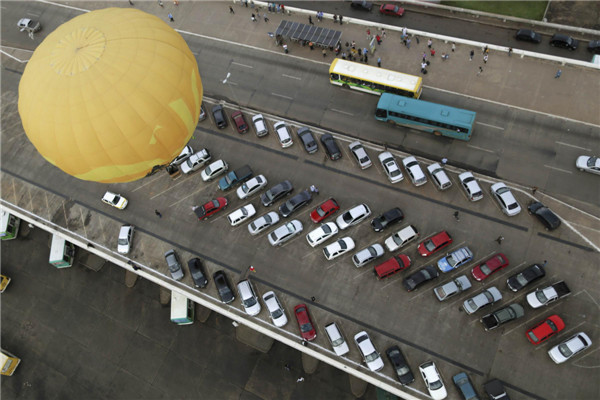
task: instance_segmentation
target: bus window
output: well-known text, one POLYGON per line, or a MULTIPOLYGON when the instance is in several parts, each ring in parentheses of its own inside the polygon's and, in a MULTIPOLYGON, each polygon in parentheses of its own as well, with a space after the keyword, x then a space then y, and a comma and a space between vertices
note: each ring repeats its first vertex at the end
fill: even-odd
POLYGON ((14 239, 17 237, 20 224, 20 219, 11 214, 6 211, 2 210, 1 214, 0 227, 0 236, 1 240, 9 240, 14 239))
POLYGON ((179 325, 183 325, 192 324, 194 321, 194 310, 195 310, 193 301, 192 301, 185 296, 177 292, 172 291, 171 296, 171 321, 179 325))
POLYGON ((49 263, 55 267, 60 268, 71 267, 73 263, 74 256, 75 250, 75 246, 69 242, 65 239, 58 235, 53 235, 50 250, 49 263))

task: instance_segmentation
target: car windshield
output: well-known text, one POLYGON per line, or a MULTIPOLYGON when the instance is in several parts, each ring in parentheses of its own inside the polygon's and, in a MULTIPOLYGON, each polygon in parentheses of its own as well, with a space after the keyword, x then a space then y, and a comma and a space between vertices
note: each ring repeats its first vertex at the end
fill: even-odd
POLYGON ((504 193, 509 192, 509 189, 506 187, 502 187, 497 190, 497 194, 500 195, 504 193))
POLYGON ((566 343, 563 343, 558 346, 558 349, 562 355, 566 358, 568 358, 573 355, 573 353, 569 348, 566 343))
POLYGON ((373 257, 377 255, 377 254, 376 250, 372 247, 369 247, 367 250, 372 257, 373 255, 373 257))
POLYGON ((352 222, 353 218, 351 213, 349 212, 347 212, 343 214, 343 220, 347 223, 348 223, 352 222))
POLYGON ((396 168, 392 169, 390 169, 390 175, 393 177, 397 176, 401 174, 400 170, 396 168))
POLYGON ((517 282, 522 286, 526 285, 528 282, 528 281, 523 273, 521 273, 516 276, 516 278, 517 282))
POLYGON ((439 297, 443 298, 447 296, 447 292, 444 289, 444 287, 438 287, 440 288, 436 288, 435 290, 439 297))
POLYGON ((121 245, 127 245, 128 243, 128 239, 126 238, 119 238, 118 240, 118 244, 121 245))
POLYGON ((546 323, 551 329, 554 332, 556 332, 558 329, 554 322, 550 320, 547 320, 546 323))
POLYGON ((518 204, 516 202, 514 203, 508 204, 507 206, 509 210, 515 209, 518 208, 518 204))
POLYGON ((487 303, 490 303, 494 301, 493 295, 489 292, 487 291, 483 293, 487 301, 487 303))
POLYGON ((331 228, 327 225, 323 225, 321 228, 324 234, 328 234, 332 232, 331 228))
POLYGON ((590 167, 594 167, 598 159, 597 157, 590 157, 587 162, 587 166, 590 167))
POLYGON ((430 385, 430 389, 432 390, 436 390, 440 389, 443 385, 441 381, 442 380, 437 380, 439 381, 431 382, 430 385))
POLYGON ((332 346, 335 347, 339 346, 344 343, 344 339, 341 337, 340 337, 333 341, 332 342, 332 346))
POLYGON ((541 291, 536 291, 535 294, 536 297, 540 303, 545 304, 548 300, 548 299, 543 292, 543 291, 539 290, 541 291))
POLYGON ((477 309, 477 305, 473 299, 469 299, 468 298, 467 303, 472 310, 473 310, 477 309))
POLYGON ((213 207, 218 208, 219 206, 219 204, 218 199, 217 201, 216 199, 212 201, 212 203, 213 207))
POLYGON ((436 247, 434 243, 431 239, 430 239, 426 241, 424 245, 425 247, 428 251, 432 251, 435 250, 436 247))
POLYGON ((254 306, 257 302, 257 300, 253 297, 249 297, 251 298, 244 299, 243 302, 244 306, 247 308, 254 306))
POLYGON ((293 233, 295 230, 294 225, 291 223, 287 223, 289 224, 286 224, 287 229, 289 233, 293 233))
POLYGON ((484 275, 488 275, 492 272, 490 268, 489 268, 487 264, 482 264, 480 267, 481 270, 484 275))
POLYGON ((538 342, 540 339, 535 335, 533 331, 530 331, 529 330, 528 335, 533 342, 538 342))
POLYGON ((365 356, 365 359, 367 363, 377 360, 379 357, 378 353, 374 351, 370 354, 365 356))
POLYGON ((302 324, 301 327, 300 326, 302 332, 307 333, 305 332, 310 332, 313 328, 311 323, 304 323, 306 324, 302 324))
POLYGON ((213 173, 212 172, 211 166, 209 166, 205 169, 205 173, 209 176, 213 173))
POLYGON ((325 216, 326 214, 326 212, 320 207, 319 206, 316 210, 317 214, 321 217, 325 216))
POLYGON ((278 308, 271 313, 273 319, 276 319, 282 316, 283 315, 283 311, 279 308, 278 308))
POLYGON ((346 250, 348 247, 345 241, 340 241, 339 243, 338 241, 341 250, 346 250))
POLYGON ((457 262, 453 256, 454 255, 450 255, 446 257, 446 262, 447 260, 448 264, 452 266, 457 264, 457 262))

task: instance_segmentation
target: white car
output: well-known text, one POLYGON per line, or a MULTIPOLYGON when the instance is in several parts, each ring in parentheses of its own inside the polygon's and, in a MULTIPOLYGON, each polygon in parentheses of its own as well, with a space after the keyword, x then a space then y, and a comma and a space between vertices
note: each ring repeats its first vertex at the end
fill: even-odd
POLYGON ((371 210, 367 205, 363 203, 356 206, 345 212, 336 219, 336 223, 341 230, 343 230, 349 227, 357 224, 361 222, 365 219, 371 214, 371 210))
POLYGON ((244 199, 254 194, 263 188, 267 185, 267 180, 264 175, 260 175, 250 179, 242 184, 236 191, 237 195, 240 199, 244 199))
POLYGON ((335 322, 333 322, 325 326, 325 331, 332 347, 337 356, 341 356, 349 352, 349 348, 347 343, 337 325, 335 322))
POLYGON ((315 229, 306 235, 306 239, 311 247, 315 247, 320 244, 324 242, 339 232, 337 225, 333 222, 328 222, 315 229))
POLYGON ((502 182, 498 182, 491 186, 491 192, 493 196, 500 206, 503 212, 508 216, 515 216, 521 212, 521 208, 519 204, 508 187, 502 182))
POLYGON ((381 152, 378 156, 380 162, 390 182, 394 183, 402 181, 404 177, 399 166, 396 161, 391 152, 381 152))
POLYGON ((352 259, 354 264, 357 268, 361 267, 374 260, 380 257, 384 254, 384 247, 376 243, 363 249, 353 255, 352 259))
POLYGON ((375 348, 367 332, 365 331, 361 331, 354 336, 354 340, 362 355, 364 360, 368 367, 372 371, 376 371, 380 370, 384 367, 384 363, 381 357, 375 348))
POLYGON ((576 167, 581 171, 583 171, 596 174, 600 174, 600 158, 593 156, 592 157, 588 156, 579 156, 576 161, 576 167))
POLYGON ((130 250, 134 231, 134 227, 130 225, 123 225, 120 229, 118 239, 117 251, 121 254, 128 254, 130 250))
POLYGON ((427 169, 436 187, 441 190, 445 190, 451 187, 452 183, 445 171, 439 163, 435 163, 428 166, 427 165, 427 169))
POLYGON ((193 154, 183 162, 182 162, 180 167, 182 172, 185 174, 188 174, 197 170, 208 162, 211 158, 211 156, 207 149, 202 149, 202 150, 193 154))
POLYGON ((409 177, 415 186, 419 186, 423 185, 427 183, 427 179, 425 175, 418 162, 414 156, 410 156, 403 159, 402 162, 407 173, 408 173, 409 177))
POLYGON ((239 208, 228 215, 227 218, 232 226, 236 226, 240 224, 255 215, 256 213, 255 207, 251 204, 249 204, 239 208))
POLYGON ((262 114, 258 114, 254 116, 253 115, 252 120, 255 130, 257 136, 260 137, 264 136, 268 134, 268 128, 265 120, 262 114))
POLYGON ((210 181, 221 174, 227 171, 229 167, 227 163, 223 160, 218 160, 212 163, 201 172, 201 176, 204 182, 210 181))
POLYGON ((580 332, 568 339, 555 346, 548 351, 550 358, 557 364, 563 363, 578 353, 586 349, 591 346, 592 342, 588 335, 583 332, 580 332))
POLYGON ((104 195, 102 199, 102 203, 103 202, 114 207, 118 209, 125 209, 128 203, 128 200, 124 197, 119 194, 114 193, 109 191, 107 191, 104 195))
POLYGON ((472 314, 474 313, 483 307, 490 305, 502 299, 502 295, 500 291, 495 287, 491 287, 484 290, 480 293, 475 296, 468 299, 464 301, 462 306, 464 311, 468 314, 472 314))
POLYGON ((289 129, 284 121, 279 121, 274 124, 274 128, 277 134, 280 143, 283 148, 286 148, 293 145, 293 140, 289 129))
POLYGON ((477 201, 483 199, 483 192, 480 187, 474 175, 470 172, 465 172, 458 175, 458 178, 460 182, 462 187, 466 193, 470 201, 477 201))
POLYGON ((384 243, 389 251, 392 252, 397 250, 418 237, 420 236, 416 228, 412 225, 408 225, 390 236, 386 239, 384 243))
POLYGON ((436 400, 441 400, 447 398, 447 391, 443 382, 441 376, 438 371, 434 362, 430 361, 420 365, 419 370, 421 374, 431 397, 436 400))
POLYGON ((251 235, 256 235, 260 233, 269 227, 279 222, 279 217, 278 213, 274 212, 270 212, 256 219, 249 224, 248 225, 248 230, 251 235))
POLYGON ((354 249, 355 247, 355 243, 353 239, 349 237, 343 237, 335 242, 328 245, 324 247, 323 252, 327 260, 332 260, 354 249))
POLYGON ((18 22, 18 27, 22 33, 23 31, 32 32, 36 32, 40 30, 41 28, 41 24, 37 21, 32 20, 28 18, 21 18, 18 22))
POLYGON ((367 153, 363 145, 359 141, 355 141, 349 144, 349 148, 351 152, 357 161, 361 169, 365 169, 371 167, 372 163, 370 158, 367 153))
POLYGON ((285 310, 278 299, 276 295, 273 291, 269 291, 262 296, 264 302, 266 306, 269 313, 269 316, 275 326, 282 327, 286 325, 288 321, 285 310))
POLYGON ((193 149, 188 145, 186 145, 182 150, 180 154, 169 164, 174 165, 179 165, 188 158, 194 153, 193 149))
POLYGON ((254 316, 259 314, 261 310, 261 306, 250 280, 246 279, 239 282, 237 286, 238 291, 242 305, 246 313, 251 316, 254 316))
POLYGON ((272 246, 280 246, 284 243, 300 233, 303 229, 303 226, 301 222, 297 220, 292 220, 292 221, 285 223, 274 230, 273 232, 269 233, 268 238, 269 241, 272 246))

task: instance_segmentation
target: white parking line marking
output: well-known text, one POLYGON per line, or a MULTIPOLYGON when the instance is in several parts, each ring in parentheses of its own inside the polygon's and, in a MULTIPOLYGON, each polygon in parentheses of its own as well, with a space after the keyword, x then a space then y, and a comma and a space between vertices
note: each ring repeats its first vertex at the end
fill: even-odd
POLYGON ((382 289, 379 290, 382 290, 391 285, 395 283, 400 280, 400 277, 399 277, 394 280, 392 280, 387 284, 380 288, 382 289))
POLYGON ((283 77, 285 77, 297 80, 302 80, 302 78, 298 77, 285 74, 282 74, 283 77))
POLYGON ((350 116, 354 116, 354 114, 339 110, 335 109, 332 108, 331 111, 332 111, 346 115, 350 116))
POLYGON ((355 277, 352 279, 356 279, 366 274, 367 273, 372 272, 373 271, 369 268, 365 268, 363 272, 359 274, 355 277))
POLYGON ((478 121, 474 122, 479 125, 487 126, 488 127, 501 130, 505 130, 505 128, 488 124, 483 123, 478 121))
POLYGON ((559 145, 561 145, 566 146, 583 150, 590 152, 592 151, 591 149, 587 148, 585 148, 562 142, 556 141, 555 143, 559 145))
POLYGON ((544 165, 544 167, 545 167, 559 171, 564 172, 570 174, 572 174, 572 171, 570 171, 566 170, 551 166, 547 165, 544 165))
POLYGON ((235 62, 232 61, 232 65, 236 65, 238 66, 247 68, 252 69, 255 67, 248 65, 235 62))
POLYGON ((166 192, 170 191, 175 187, 185 182, 186 182, 186 180, 182 180, 182 181, 172 186, 171 186, 164 190, 151 197, 150 199, 153 199, 161 195, 166 192))
POLYGON ((293 98, 288 96, 283 95, 271 92, 272 95, 275 96, 287 99, 288 100, 293 100, 293 98))
MULTIPOLYGON (((189 195, 179 199, 179 200, 174 203, 173 203, 167 207, 171 207, 187 199, 192 196, 209 188, 209 186, 207 185, 190 194, 189 195)), ((192 212, 193 214, 193 209, 192 212)))
POLYGON ((479 150, 491 153, 495 153, 495 151, 491 150, 476 146, 468 144, 467 147, 469 147, 479 150))

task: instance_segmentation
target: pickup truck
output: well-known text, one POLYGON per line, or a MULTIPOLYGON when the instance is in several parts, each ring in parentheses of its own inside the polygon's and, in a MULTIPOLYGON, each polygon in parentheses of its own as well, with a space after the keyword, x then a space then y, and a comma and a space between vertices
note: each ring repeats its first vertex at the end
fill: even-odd
POLYGON ((235 170, 230 172, 224 177, 220 179, 218 184, 219 188, 224 191, 230 189, 237 184, 245 181, 253 176, 253 171, 247 164, 235 170))
POLYGON ((483 317, 480 320, 484 327, 486 331, 494 329, 503 324, 516 319, 524 316, 524 308, 519 304, 511 304, 507 306, 499 309, 490 314, 483 317))
POLYGON ((571 292, 570 290, 564 281, 560 281, 549 286, 541 289, 537 289, 526 296, 527 301, 530 306, 535 309, 549 304, 557 300, 570 294, 571 292))

